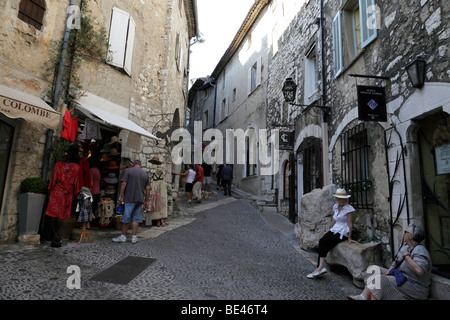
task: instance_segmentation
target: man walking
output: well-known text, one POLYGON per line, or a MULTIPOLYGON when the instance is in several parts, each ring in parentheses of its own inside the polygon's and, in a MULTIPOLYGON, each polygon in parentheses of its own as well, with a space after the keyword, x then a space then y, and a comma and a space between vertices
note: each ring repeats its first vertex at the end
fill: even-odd
POLYGON ((209 192, 210 192, 210 185, 212 181, 211 179, 211 175, 212 167, 210 164, 204 163, 203 162, 202 166, 204 173, 203 190, 209 192))
POLYGON ((200 164, 196 164, 196 170, 197 174, 195 180, 196 182, 194 183, 193 190, 193 196, 194 196, 197 203, 200 203, 201 201, 202 195, 201 195, 203 183, 204 175, 204 171, 201 165, 200 164))
POLYGON ((150 196, 150 183, 148 175, 141 167, 141 163, 140 160, 136 160, 133 167, 125 171, 123 177, 118 199, 118 205, 124 203, 124 210, 122 220, 122 234, 118 237, 111 239, 115 242, 121 243, 126 242, 126 235, 131 223, 132 227, 132 243, 137 243, 138 241, 137 236, 138 226, 142 221, 143 214, 142 209, 143 205, 147 210, 150 196))
POLYGON ((226 164, 222 170, 222 182, 224 189, 224 195, 232 196, 231 195, 231 185, 233 177, 233 171, 232 167, 228 164, 226 164))

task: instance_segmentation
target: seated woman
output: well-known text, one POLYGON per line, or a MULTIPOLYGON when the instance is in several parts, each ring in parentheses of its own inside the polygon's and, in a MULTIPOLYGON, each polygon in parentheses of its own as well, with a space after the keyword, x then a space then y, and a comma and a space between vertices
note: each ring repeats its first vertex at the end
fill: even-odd
POLYGON ((347 203, 347 199, 351 197, 344 191, 346 190, 338 188, 334 196, 337 202, 333 207, 334 214, 330 230, 319 240, 319 247, 318 251, 319 253, 317 267, 313 272, 307 275, 307 278, 313 279, 322 275, 328 271, 324 266, 325 262, 325 258, 330 250, 342 241, 347 240, 351 243, 355 243, 351 236, 353 223, 353 214, 356 210, 351 205, 347 203))
POLYGON ((427 249, 419 243, 424 240, 425 236, 423 229, 412 224, 405 230, 404 237, 405 245, 401 247, 394 261, 389 269, 376 266, 369 266, 364 277, 366 285, 363 292, 359 295, 351 296, 347 297, 351 300, 384 300, 427 299, 429 295, 431 280, 431 274, 432 264, 430 255, 427 249))

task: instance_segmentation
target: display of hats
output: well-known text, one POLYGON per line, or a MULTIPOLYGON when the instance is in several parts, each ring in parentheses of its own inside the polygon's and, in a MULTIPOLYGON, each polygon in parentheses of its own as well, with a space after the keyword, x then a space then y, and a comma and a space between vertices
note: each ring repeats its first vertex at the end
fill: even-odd
POLYGON ((111 148, 111 151, 109 153, 110 156, 115 156, 120 155, 120 154, 116 148, 111 148))
POLYGON ((108 144, 104 144, 102 149, 99 151, 102 153, 109 153, 111 150, 110 146, 108 144))
POLYGON ((117 144, 117 143, 120 144, 122 143, 120 139, 116 136, 112 136, 110 142, 108 144, 109 146, 117 144))
POLYGON ((109 185, 105 188, 105 194, 111 195, 109 194, 115 194, 116 192, 115 188, 113 187, 115 186, 109 185))
POLYGON ((109 156, 108 154, 104 153, 103 153, 101 158, 100 161, 103 162, 110 161, 112 160, 109 156))
POLYGON ((107 177, 103 178, 105 179, 103 180, 109 184, 116 184, 118 182, 118 178, 116 177, 115 173, 108 173, 107 177))
POLYGON ((109 161, 107 165, 104 168, 107 170, 112 170, 117 169, 120 167, 118 166, 117 165, 115 161, 109 161))
POLYGON ((150 160, 149 161, 150 163, 158 165, 161 165, 162 163, 159 158, 160 157, 156 155, 150 160))

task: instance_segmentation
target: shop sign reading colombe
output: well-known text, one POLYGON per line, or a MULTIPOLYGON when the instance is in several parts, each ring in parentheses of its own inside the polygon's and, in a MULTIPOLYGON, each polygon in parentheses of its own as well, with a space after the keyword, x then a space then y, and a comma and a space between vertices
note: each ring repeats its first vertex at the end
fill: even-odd
POLYGON ((61 114, 49 106, 42 100, 37 97, 0 85, 0 112, 6 116, 13 119, 20 118, 32 123, 40 123, 49 128, 55 128, 58 126, 61 114))

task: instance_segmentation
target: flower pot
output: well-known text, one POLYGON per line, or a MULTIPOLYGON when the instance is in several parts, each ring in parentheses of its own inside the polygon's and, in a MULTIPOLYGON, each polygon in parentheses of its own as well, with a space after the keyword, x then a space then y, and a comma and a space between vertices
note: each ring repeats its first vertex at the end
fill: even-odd
POLYGON ((24 193, 19 196, 19 235, 32 234, 37 234, 38 232, 44 204, 46 196, 44 194, 32 193, 24 193))

